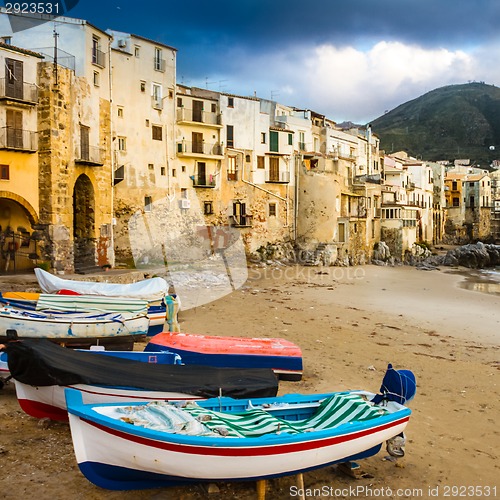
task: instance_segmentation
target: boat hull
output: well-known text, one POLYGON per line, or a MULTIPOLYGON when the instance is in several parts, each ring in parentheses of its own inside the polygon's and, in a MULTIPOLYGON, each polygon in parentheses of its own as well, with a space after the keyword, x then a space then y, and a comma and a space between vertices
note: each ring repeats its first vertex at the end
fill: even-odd
POLYGON ((122 490, 148 488, 203 481, 224 481, 257 480, 294 474, 353 459, 365 458, 378 452, 383 442, 403 432, 408 422, 410 413, 407 409, 366 422, 356 422, 351 426, 315 432, 308 432, 292 435, 285 433, 268 435, 261 438, 211 438, 164 433, 122 423, 110 424, 111 419, 88 412, 81 413, 68 401, 71 431, 77 460, 81 471, 94 484, 107 489, 122 490))
POLYGON ((145 351, 153 352, 166 349, 179 354, 185 363, 220 367, 243 368, 271 368, 281 379, 295 381, 301 380, 303 371, 302 353, 298 346, 284 339, 209 336, 168 332, 164 332, 153 337, 145 347, 145 351))
POLYGON ((7 330, 12 330, 16 332, 16 338, 23 339, 27 338, 36 339, 44 338, 68 345, 81 346, 95 344, 97 340, 106 340, 108 344, 128 343, 142 339, 147 335, 150 320, 144 315, 116 320, 80 318, 76 317, 71 318, 63 313, 55 317, 51 317, 40 314, 39 317, 23 317, 22 313, 18 313, 8 310, 0 314, 0 341, 8 341, 7 330))

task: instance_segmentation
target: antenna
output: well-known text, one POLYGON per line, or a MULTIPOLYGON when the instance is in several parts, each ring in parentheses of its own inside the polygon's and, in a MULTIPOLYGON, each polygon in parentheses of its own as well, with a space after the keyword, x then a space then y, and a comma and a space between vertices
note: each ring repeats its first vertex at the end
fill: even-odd
POLYGON ((279 90, 272 90, 271 93, 271 100, 274 100, 276 96, 277 98, 279 95, 279 90))
POLYGON ((58 49, 58 39, 59 35, 56 30, 56 24, 54 23, 53 35, 54 39, 54 71, 55 85, 58 85, 58 68, 57 70, 58 62, 58 55, 57 57, 58 49))

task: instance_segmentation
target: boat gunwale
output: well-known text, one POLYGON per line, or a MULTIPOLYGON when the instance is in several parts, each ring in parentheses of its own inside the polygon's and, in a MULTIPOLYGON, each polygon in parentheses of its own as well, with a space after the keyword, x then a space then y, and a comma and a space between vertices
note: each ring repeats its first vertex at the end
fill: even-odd
MULTIPOLYGON (((258 437, 251 437, 239 438, 192 436, 170 433, 133 425, 110 417, 95 410, 94 407, 115 407, 132 406, 125 403, 98 403, 84 404, 80 395, 73 395, 72 391, 65 390, 67 401, 68 413, 81 419, 88 424, 100 427, 102 431, 114 434, 119 433, 126 435, 120 437, 126 440, 129 435, 152 442, 146 446, 155 446, 155 443, 167 443, 204 448, 262 448, 279 445, 290 445, 339 437, 361 432, 401 421, 408 422, 412 410, 404 406, 395 404, 401 408, 376 418, 361 422, 347 422, 333 428, 294 434, 283 433, 278 435, 274 433, 258 437)), ((281 400, 287 396, 291 396, 291 400, 305 402, 316 402, 332 395, 334 393, 327 393, 316 395, 288 395, 272 398, 254 398, 264 403, 266 399, 270 402, 276 402, 277 398, 281 400)), ((196 403, 203 407, 219 404, 219 398, 212 398, 196 403)), ((231 398, 220 398, 220 404, 224 406, 233 401, 238 402, 250 400, 235 400, 231 398)), ((342 391, 335 394, 368 394, 363 391, 342 391)), ((146 406, 149 402, 134 402, 134 406, 146 406)))

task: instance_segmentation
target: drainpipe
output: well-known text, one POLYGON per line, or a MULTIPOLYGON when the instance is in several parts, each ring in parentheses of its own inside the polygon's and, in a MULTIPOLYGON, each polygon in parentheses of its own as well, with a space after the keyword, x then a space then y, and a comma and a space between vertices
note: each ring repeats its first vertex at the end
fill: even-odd
POLYGON ((110 145, 111 167, 111 218, 110 239, 110 243, 112 252, 110 265, 114 266, 116 262, 115 256, 114 241, 114 194, 115 186, 114 188, 115 166, 116 166, 115 157, 113 149, 113 129, 114 120, 113 107, 113 94, 111 54, 111 39, 108 39, 108 66, 109 90, 110 112, 110 145))

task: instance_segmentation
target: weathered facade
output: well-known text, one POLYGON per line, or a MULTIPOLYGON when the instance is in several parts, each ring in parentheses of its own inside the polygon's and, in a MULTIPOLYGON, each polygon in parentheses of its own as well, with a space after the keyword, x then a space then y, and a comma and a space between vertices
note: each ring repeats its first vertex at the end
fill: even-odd
POLYGON ((31 269, 39 259, 38 237, 39 211, 38 144, 37 117, 39 102, 39 95, 37 83, 37 66, 42 57, 40 54, 22 49, 5 43, 0 43, 0 270, 5 271, 31 269))
MULTIPOLYGON (((176 49, 138 36, 108 29, 107 34, 112 37, 110 59, 112 67, 111 82, 112 107, 111 118, 114 222, 114 249, 117 262, 134 265, 134 257, 140 259, 152 242, 131 230, 129 225, 138 219, 152 218, 151 212, 161 212, 165 199, 172 199, 179 193, 177 180, 181 175, 176 166, 175 119, 176 49)), ((157 232, 164 229, 167 222, 176 225, 171 215, 165 214, 160 228, 150 228, 157 232)), ((162 216, 157 213, 158 221, 162 216)))
POLYGON ((109 64, 108 57, 110 36, 86 22, 67 18, 60 18, 57 34, 50 24, 36 24, 31 29, 12 34, 12 41, 26 47, 44 47, 44 60, 37 65, 37 84, 39 91, 39 102, 37 107, 39 203, 38 240, 40 259, 57 272, 65 273, 86 268, 113 263, 112 227, 111 150, 109 64), (55 50, 56 39, 59 46, 69 50, 55 50), (52 44, 53 50, 46 49, 52 44))

